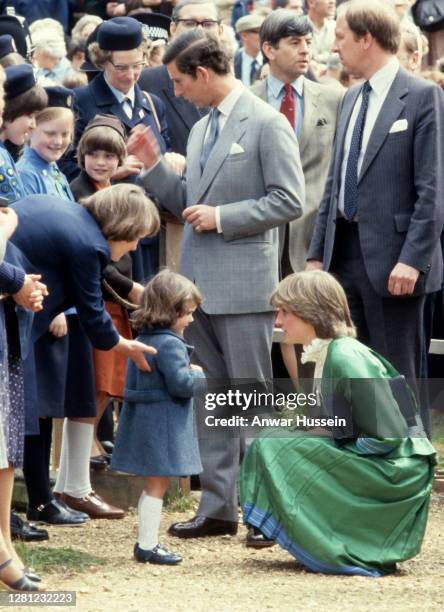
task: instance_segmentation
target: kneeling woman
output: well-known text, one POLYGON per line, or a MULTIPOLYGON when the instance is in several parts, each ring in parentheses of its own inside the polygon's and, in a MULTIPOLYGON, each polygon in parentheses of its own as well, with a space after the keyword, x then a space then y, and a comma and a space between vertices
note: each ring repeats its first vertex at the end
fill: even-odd
POLYGON ((285 333, 287 342, 304 344, 303 361, 315 362, 315 377, 323 409, 329 417, 341 417, 347 426, 325 431, 280 433, 256 439, 247 452, 241 468, 240 495, 245 522, 268 539, 276 541, 308 569, 322 573, 379 576, 395 571, 397 562, 411 558, 419 552, 426 524, 435 462, 435 451, 424 434, 412 395, 403 378, 385 359, 356 340, 345 295, 341 287, 330 274, 320 271, 307 271, 288 276, 280 284, 270 300, 278 310, 277 323, 285 333))

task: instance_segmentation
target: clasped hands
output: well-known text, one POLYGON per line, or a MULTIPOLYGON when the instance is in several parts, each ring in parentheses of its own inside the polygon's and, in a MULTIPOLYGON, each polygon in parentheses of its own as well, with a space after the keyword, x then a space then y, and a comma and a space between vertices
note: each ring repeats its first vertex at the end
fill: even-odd
MULTIPOLYGON (((132 130, 131 135, 127 143, 127 149, 129 154, 134 155, 143 163, 146 169, 152 169, 162 158, 160 148, 156 138, 153 133, 150 127, 146 127, 139 125, 132 130)), ((183 215, 184 220, 192 225, 197 232, 210 231, 216 229, 216 213, 214 207, 202 204, 198 204, 189 207, 184 210, 183 215)), ((168 162, 168 157, 164 157, 168 162)))

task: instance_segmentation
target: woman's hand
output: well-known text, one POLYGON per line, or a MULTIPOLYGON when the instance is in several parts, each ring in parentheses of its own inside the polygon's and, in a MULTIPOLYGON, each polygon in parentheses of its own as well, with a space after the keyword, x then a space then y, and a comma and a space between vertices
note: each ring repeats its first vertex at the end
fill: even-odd
POLYGON ((129 301, 133 303, 134 304, 140 304, 141 297, 144 290, 144 286, 140 284, 141 283, 133 282, 133 286, 128 296, 129 301))
POLYGON ((165 160, 170 166, 179 176, 182 176, 185 168, 186 163, 186 159, 183 155, 176 153, 172 152, 168 152, 163 155, 165 160))
POLYGON ((144 355, 146 353, 153 355, 157 353, 156 349, 141 342, 134 340, 129 340, 121 336, 120 336, 118 344, 113 349, 133 360, 137 367, 143 371, 149 372, 151 370, 144 355))
POLYGON ((49 328, 49 332, 53 334, 55 337, 60 338, 66 336, 68 332, 68 328, 65 314, 61 313, 54 318, 50 324, 49 328))
POLYGON ((0 207, 0 228, 4 235, 7 240, 13 235, 18 223, 18 219, 17 215, 13 209, 6 207, 0 207))
POLYGON ((139 174, 144 167, 143 163, 137 156, 133 155, 128 155, 123 165, 119 166, 113 176, 113 180, 120 180, 125 178, 131 175, 139 174))
POLYGON ((46 285, 40 282, 41 275, 35 274, 26 274, 23 286, 17 293, 12 296, 15 302, 19 305, 34 312, 37 312, 43 309, 43 299, 48 295, 48 291, 46 285))
POLYGON ((201 366, 194 364, 190 364, 190 369, 191 369, 203 372, 203 368, 201 366))

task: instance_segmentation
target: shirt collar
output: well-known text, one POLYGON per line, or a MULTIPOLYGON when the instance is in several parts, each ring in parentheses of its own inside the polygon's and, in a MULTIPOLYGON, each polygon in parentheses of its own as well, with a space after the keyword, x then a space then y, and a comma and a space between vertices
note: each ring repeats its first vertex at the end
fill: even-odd
POLYGON ((369 79, 369 82, 373 92, 379 97, 387 91, 392 84, 395 78, 400 66, 398 59, 394 56, 379 70, 369 79))
MULTIPOLYGON (((279 98, 285 83, 275 77, 273 74, 269 73, 268 78, 268 86, 272 93, 275 98, 279 98)), ((295 90, 299 97, 303 97, 304 79, 304 75, 301 75, 291 83, 294 90, 295 90)))
POLYGON ((244 91, 244 87, 241 81, 236 80, 236 85, 232 91, 221 101, 217 107, 221 114, 227 118, 232 111, 238 100, 244 91))
POLYGON ((244 50, 243 47, 241 51, 244 59, 251 64, 254 61, 258 62, 256 63, 261 66, 263 62, 263 56, 261 50, 256 57, 252 57, 245 52, 245 48, 244 50))
POLYGON ((126 99, 129 99, 131 103, 132 108, 134 108, 135 96, 135 90, 134 85, 126 94, 117 89, 110 84, 105 75, 104 74, 104 78, 106 83, 120 104, 126 99))
POLYGON ((45 160, 33 149, 29 146, 26 146, 23 153, 23 158, 31 161, 35 168, 40 168, 44 169, 52 166, 51 164, 45 160))

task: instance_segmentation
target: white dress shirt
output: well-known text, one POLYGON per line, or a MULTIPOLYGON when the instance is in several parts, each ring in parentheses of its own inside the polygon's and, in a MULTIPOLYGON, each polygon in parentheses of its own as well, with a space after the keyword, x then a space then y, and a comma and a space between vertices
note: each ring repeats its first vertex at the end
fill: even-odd
MULTIPOLYGON (((358 160, 358 176, 359 176, 363 161, 370 137, 379 114, 399 69, 399 62, 396 57, 392 57, 387 64, 373 75, 369 80, 371 91, 369 95, 369 101, 363 133, 361 149, 358 160)), ((344 212, 344 187, 348 158, 353 131, 362 103, 362 94, 359 94, 353 109, 344 140, 343 158, 341 170, 341 183, 338 202, 338 209, 342 215, 344 212)))
POLYGON ((252 84, 250 80, 251 74, 251 66, 255 60, 257 64, 257 70, 262 66, 263 58, 261 51, 256 57, 252 57, 245 52, 245 49, 241 49, 241 80, 244 85, 248 87, 252 84))
POLYGON ((134 86, 125 94, 111 85, 104 74, 104 78, 108 86, 117 100, 121 104, 125 101, 122 107, 125 113, 131 120, 133 116, 133 112, 135 101, 135 91, 134 86))

